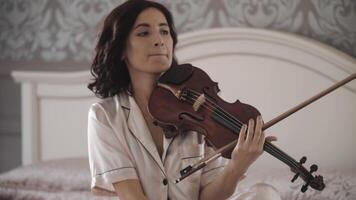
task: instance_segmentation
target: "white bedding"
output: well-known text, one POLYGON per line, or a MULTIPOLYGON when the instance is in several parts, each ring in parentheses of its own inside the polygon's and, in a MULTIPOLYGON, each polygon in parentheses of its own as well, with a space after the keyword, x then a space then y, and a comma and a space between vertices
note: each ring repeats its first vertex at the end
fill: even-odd
POLYGON ((60 159, 42 162, 24 166, 17 168, 6 173, 0 174, 0 199, 23 200, 27 199, 64 200, 90 200, 113 199, 114 198, 95 196, 90 192, 90 175, 88 163, 88 158, 72 158, 70 159, 60 159))
POLYGON ((356 170, 339 171, 341 170, 321 170, 317 173, 323 175, 326 187, 323 191, 319 191, 309 188, 304 194, 300 190, 304 183, 301 179, 297 179, 293 184, 290 179, 295 175, 286 168, 282 170, 280 169, 270 169, 262 170, 258 172, 252 172, 240 185, 241 189, 247 189, 252 185, 260 182, 265 183, 272 185, 275 189, 279 191, 283 200, 356 200, 356 170))
MULTIPOLYGON (((87 158, 73 158, 71 159, 60 159, 42 162, 36 164, 20 167, 6 173, 0 175, 0 199, 25 200, 30 199, 63 200, 91 200, 118 199, 111 197, 95 196, 90 193, 90 176, 87 158)), ((293 175, 286 167, 284 170, 278 169, 268 169, 250 172, 244 180, 238 185, 238 190, 242 191, 246 191, 253 185, 259 183, 266 183, 272 185, 280 194, 283 200, 356 200, 356 173, 354 170, 348 171, 332 170, 334 171, 319 171, 323 175, 326 187, 322 192, 311 189, 304 193, 300 192, 302 181, 298 180, 294 183, 289 182, 293 175)))

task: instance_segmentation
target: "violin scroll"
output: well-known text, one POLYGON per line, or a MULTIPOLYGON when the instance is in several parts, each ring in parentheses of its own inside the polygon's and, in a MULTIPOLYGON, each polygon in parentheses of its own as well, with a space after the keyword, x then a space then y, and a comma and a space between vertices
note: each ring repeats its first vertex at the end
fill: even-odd
POLYGON ((300 159, 299 164, 299 166, 297 167, 292 167, 291 170, 296 173, 292 179, 291 182, 294 182, 300 175, 305 182, 306 183, 302 186, 301 191, 304 193, 308 188, 308 186, 311 186, 312 188, 320 191, 324 189, 325 187, 325 185, 323 181, 323 176, 317 175, 318 176, 313 176, 313 173, 317 171, 318 170, 318 166, 315 164, 311 165, 309 173, 303 166, 303 165, 306 161, 308 159, 304 156, 300 159))

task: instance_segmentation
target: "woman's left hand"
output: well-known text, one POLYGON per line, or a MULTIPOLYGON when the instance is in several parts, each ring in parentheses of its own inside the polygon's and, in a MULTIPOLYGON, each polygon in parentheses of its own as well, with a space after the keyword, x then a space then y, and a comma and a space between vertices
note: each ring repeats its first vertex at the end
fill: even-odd
POLYGON ((263 121, 261 116, 258 116, 256 120, 256 125, 254 119, 249 119, 248 126, 244 125, 243 126, 240 131, 238 142, 233 151, 231 156, 231 160, 237 168, 245 172, 249 167, 263 152, 263 148, 265 140, 270 141, 275 141, 278 139, 273 136, 267 136, 266 138, 264 132, 262 131, 263 121))

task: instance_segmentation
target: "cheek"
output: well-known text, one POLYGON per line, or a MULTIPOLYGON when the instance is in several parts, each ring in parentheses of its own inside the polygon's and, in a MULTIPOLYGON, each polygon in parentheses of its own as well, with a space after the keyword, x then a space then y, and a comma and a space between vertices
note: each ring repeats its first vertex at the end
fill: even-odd
POLYGON ((136 44, 137 43, 132 43, 127 46, 127 53, 126 53, 128 61, 131 63, 136 63, 143 59, 143 50, 142 45, 136 44))
POLYGON ((169 40, 168 40, 166 44, 167 44, 167 47, 171 55, 173 54, 173 40, 171 39, 169 40))

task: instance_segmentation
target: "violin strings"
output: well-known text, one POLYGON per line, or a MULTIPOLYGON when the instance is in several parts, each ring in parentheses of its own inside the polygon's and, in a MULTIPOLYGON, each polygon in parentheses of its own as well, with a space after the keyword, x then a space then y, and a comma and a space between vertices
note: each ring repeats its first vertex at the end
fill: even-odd
MULTIPOLYGON (((220 112, 221 113, 229 119, 232 119, 234 123, 235 122, 237 123, 239 130, 242 127, 243 123, 227 112, 223 110, 220 106, 216 105, 215 102, 211 101, 210 98, 206 98, 208 97, 204 98, 210 103, 212 104, 212 108, 217 108, 220 112)), ((201 95, 199 93, 193 90, 189 90, 194 96, 194 98, 197 98, 201 95)), ((193 99, 194 101, 197 99, 193 99)), ((213 111, 212 109, 211 111, 213 111)))
MULTIPOLYGON (((266 150, 277 158, 284 162, 291 167, 293 167, 293 165, 296 169, 298 167, 298 163, 292 158, 280 150, 269 143, 265 143, 265 146, 266 150)), ((203 105, 205 107, 210 111, 214 112, 215 111, 211 108, 217 108, 219 111, 218 116, 219 114, 221 118, 225 120, 228 119, 228 121, 227 122, 231 124, 230 125, 234 126, 236 125, 230 123, 235 123, 234 122, 234 119, 233 119, 225 114, 226 112, 221 107, 217 106, 216 105, 214 102, 207 98, 208 102, 208 103, 213 104, 209 106, 208 108, 209 104, 205 104, 205 106, 203 105), (222 114, 226 116, 228 118, 224 119, 224 117, 221 117, 221 115, 221 111, 223 112, 222 114)), ((241 127, 241 122, 236 126, 240 129, 241 127)), ((194 99, 191 99, 193 102, 197 99, 192 98, 194 99)), ((198 95, 194 96, 197 98, 198 95)), ((194 91, 191 92, 194 93, 194 91)))
MULTIPOLYGON (((234 117, 232 116, 221 108, 208 98, 206 98, 207 102, 211 104, 203 104, 204 108, 205 106, 209 111, 217 113, 218 116, 226 122, 230 124, 231 126, 236 127, 240 130, 242 126, 241 127, 242 123, 234 117), (215 111, 212 109, 216 109, 215 111)), ((264 148, 265 146, 266 150, 277 158, 279 158, 279 159, 287 164, 292 167, 293 165, 297 170, 298 165, 295 160, 280 150, 269 143, 265 143, 264 148)), ((189 103, 194 103, 197 98, 199 97, 199 93, 195 94, 198 92, 196 92, 192 90, 189 91, 193 94, 193 98, 188 99, 194 101, 189 103)))

